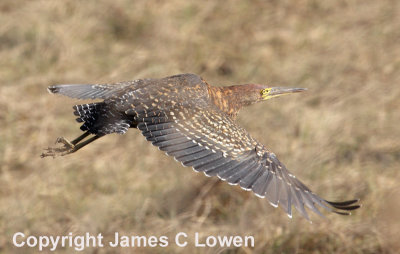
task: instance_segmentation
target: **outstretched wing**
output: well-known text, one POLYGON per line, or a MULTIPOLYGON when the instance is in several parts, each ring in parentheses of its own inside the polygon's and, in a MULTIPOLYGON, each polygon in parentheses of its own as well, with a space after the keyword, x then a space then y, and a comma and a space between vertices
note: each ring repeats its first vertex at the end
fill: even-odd
POLYGON ((128 110, 127 113, 135 116, 138 126, 144 136, 162 151, 180 161, 183 165, 193 167, 194 171, 202 172, 208 176, 216 176, 232 185, 240 185, 243 189, 254 192, 258 197, 267 198, 273 207, 281 206, 291 218, 293 205, 305 218, 309 219, 305 206, 323 217, 317 206, 322 207, 328 211, 346 215, 351 213, 349 211, 360 207, 355 204, 359 200, 354 200, 342 202, 331 202, 321 198, 315 194, 285 168, 276 156, 250 136, 247 131, 240 127, 228 116, 212 105, 204 105, 186 102, 184 106, 179 104, 171 106, 167 109, 158 107, 137 107, 133 110, 128 110))
POLYGON ((107 99, 111 97, 111 96, 115 96, 118 92, 130 86, 139 87, 142 82, 146 80, 135 80, 131 81, 108 84, 63 84, 51 86, 48 87, 48 92, 56 94, 56 93, 73 98, 80 99, 94 99, 98 98, 103 99, 107 99))

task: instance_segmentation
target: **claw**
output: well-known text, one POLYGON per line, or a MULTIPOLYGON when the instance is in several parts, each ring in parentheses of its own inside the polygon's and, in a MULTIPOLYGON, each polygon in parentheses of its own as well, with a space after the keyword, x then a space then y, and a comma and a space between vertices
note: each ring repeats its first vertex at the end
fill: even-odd
POLYGON ((59 144, 60 143, 64 145, 61 147, 50 147, 46 149, 44 150, 46 151, 39 156, 42 158, 50 156, 51 156, 54 158, 57 156, 63 156, 73 152, 75 147, 72 143, 63 137, 59 137, 58 139, 57 137, 55 144, 59 144))

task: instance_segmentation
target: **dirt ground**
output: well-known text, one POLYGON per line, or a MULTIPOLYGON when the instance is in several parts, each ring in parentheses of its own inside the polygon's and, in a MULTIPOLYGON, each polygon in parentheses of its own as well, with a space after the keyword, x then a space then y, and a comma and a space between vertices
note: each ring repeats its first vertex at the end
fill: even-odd
MULTIPOLYGON (((113 239, 114 233, 145 236, 166 236, 171 240, 178 232, 185 232, 191 241, 197 231, 203 241, 209 235, 250 235, 255 237, 255 247, 199 248, 190 243, 184 249, 172 243, 167 247, 112 248, 107 246, 86 248, 82 253, 264 253, 393 253, 400 248, 400 171, 400 2, 393 0, 210 1, 126 1, 41 1, 1 0, 0 8, 0 253, 39 253, 37 248, 15 248, 11 239, 16 232, 32 235, 102 234, 105 239, 113 239), (179 73, 197 73, 214 86, 255 83, 308 88, 308 92, 275 99, 241 110, 238 122, 256 138, 270 148, 289 169, 315 192, 329 200, 360 198, 363 207, 349 216, 326 214, 327 220, 313 215, 311 224, 297 213, 290 220, 282 210, 248 192, 185 168, 149 144, 137 130, 132 129, 124 136, 115 134, 104 137, 75 154, 54 159, 39 157, 43 149, 53 144, 58 135, 73 138, 81 134, 71 108, 79 101, 46 93, 47 86, 59 83, 98 83, 168 76, 179 73)), ((74 248, 58 248, 56 253, 74 253, 74 248)))

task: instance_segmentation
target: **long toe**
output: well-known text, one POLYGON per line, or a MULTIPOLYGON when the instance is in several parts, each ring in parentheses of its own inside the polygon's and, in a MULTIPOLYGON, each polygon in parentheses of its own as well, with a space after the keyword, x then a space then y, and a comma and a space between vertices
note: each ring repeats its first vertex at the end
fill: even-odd
POLYGON ((64 146, 60 147, 53 147, 55 148, 50 147, 44 150, 46 151, 41 154, 41 156, 42 158, 50 156, 54 157, 53 158, 57 156, 63 156, 67 154, 71 153, 74 151, 74 147, 72 144, 72 146, 68 144, 64 144, 64 146))

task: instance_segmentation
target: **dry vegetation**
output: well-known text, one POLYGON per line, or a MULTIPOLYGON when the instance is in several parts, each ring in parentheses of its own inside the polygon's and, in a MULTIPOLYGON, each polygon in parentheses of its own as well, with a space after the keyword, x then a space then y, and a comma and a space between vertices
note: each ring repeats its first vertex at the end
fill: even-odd
MULTIPOLYGON (((135 249, 142 253, 169 253, 177 251, 193 253, 392 253, 399 247, 400 223, 400 138, 400 3, 394 0, 211 1, 124 1, 24 1, 2 0, 0 7, 0 253, 36 253, 36 249, 15 249, 11 243, 12 234, 19 231, 35 235, 64 235, 69 233, 100 232, 107 238, 117 231, 129 235, 166 235, 171 237, 180 231, 205 235, 255 235, 256 248, 229 249, 196 249, 192 246, 182 249, 176 247, 135 249), (165 76, 187 72, 197 73, 213 84, 222 85, 252 82, 310 88, 307 93, 280 98, 243 110, 238 121, 261 141, 269 146, 292 171, 315 191, 325 198, 336 200, 360 197, 364 206, 351 217, 328 215, 328 221, 314 216, 312 225, 295 213, 292 221, 280 210, 249 193, 223 183, 219 184, 182 166, 147 143, 138 131, 131 130, 125 136, 113 135, 105 137, 73 155, 54 159, 40 159, 39 154, 61 134, 71 139, 81 133, 70 108, 77 101, 47 94, 46 86, 56 83, 106 82, 165 76)), ((89 248, 86 253, 132 252, 132 249, 89 248)), ((72 249, 63 249, 59 252, 71 253, 72 249)))

